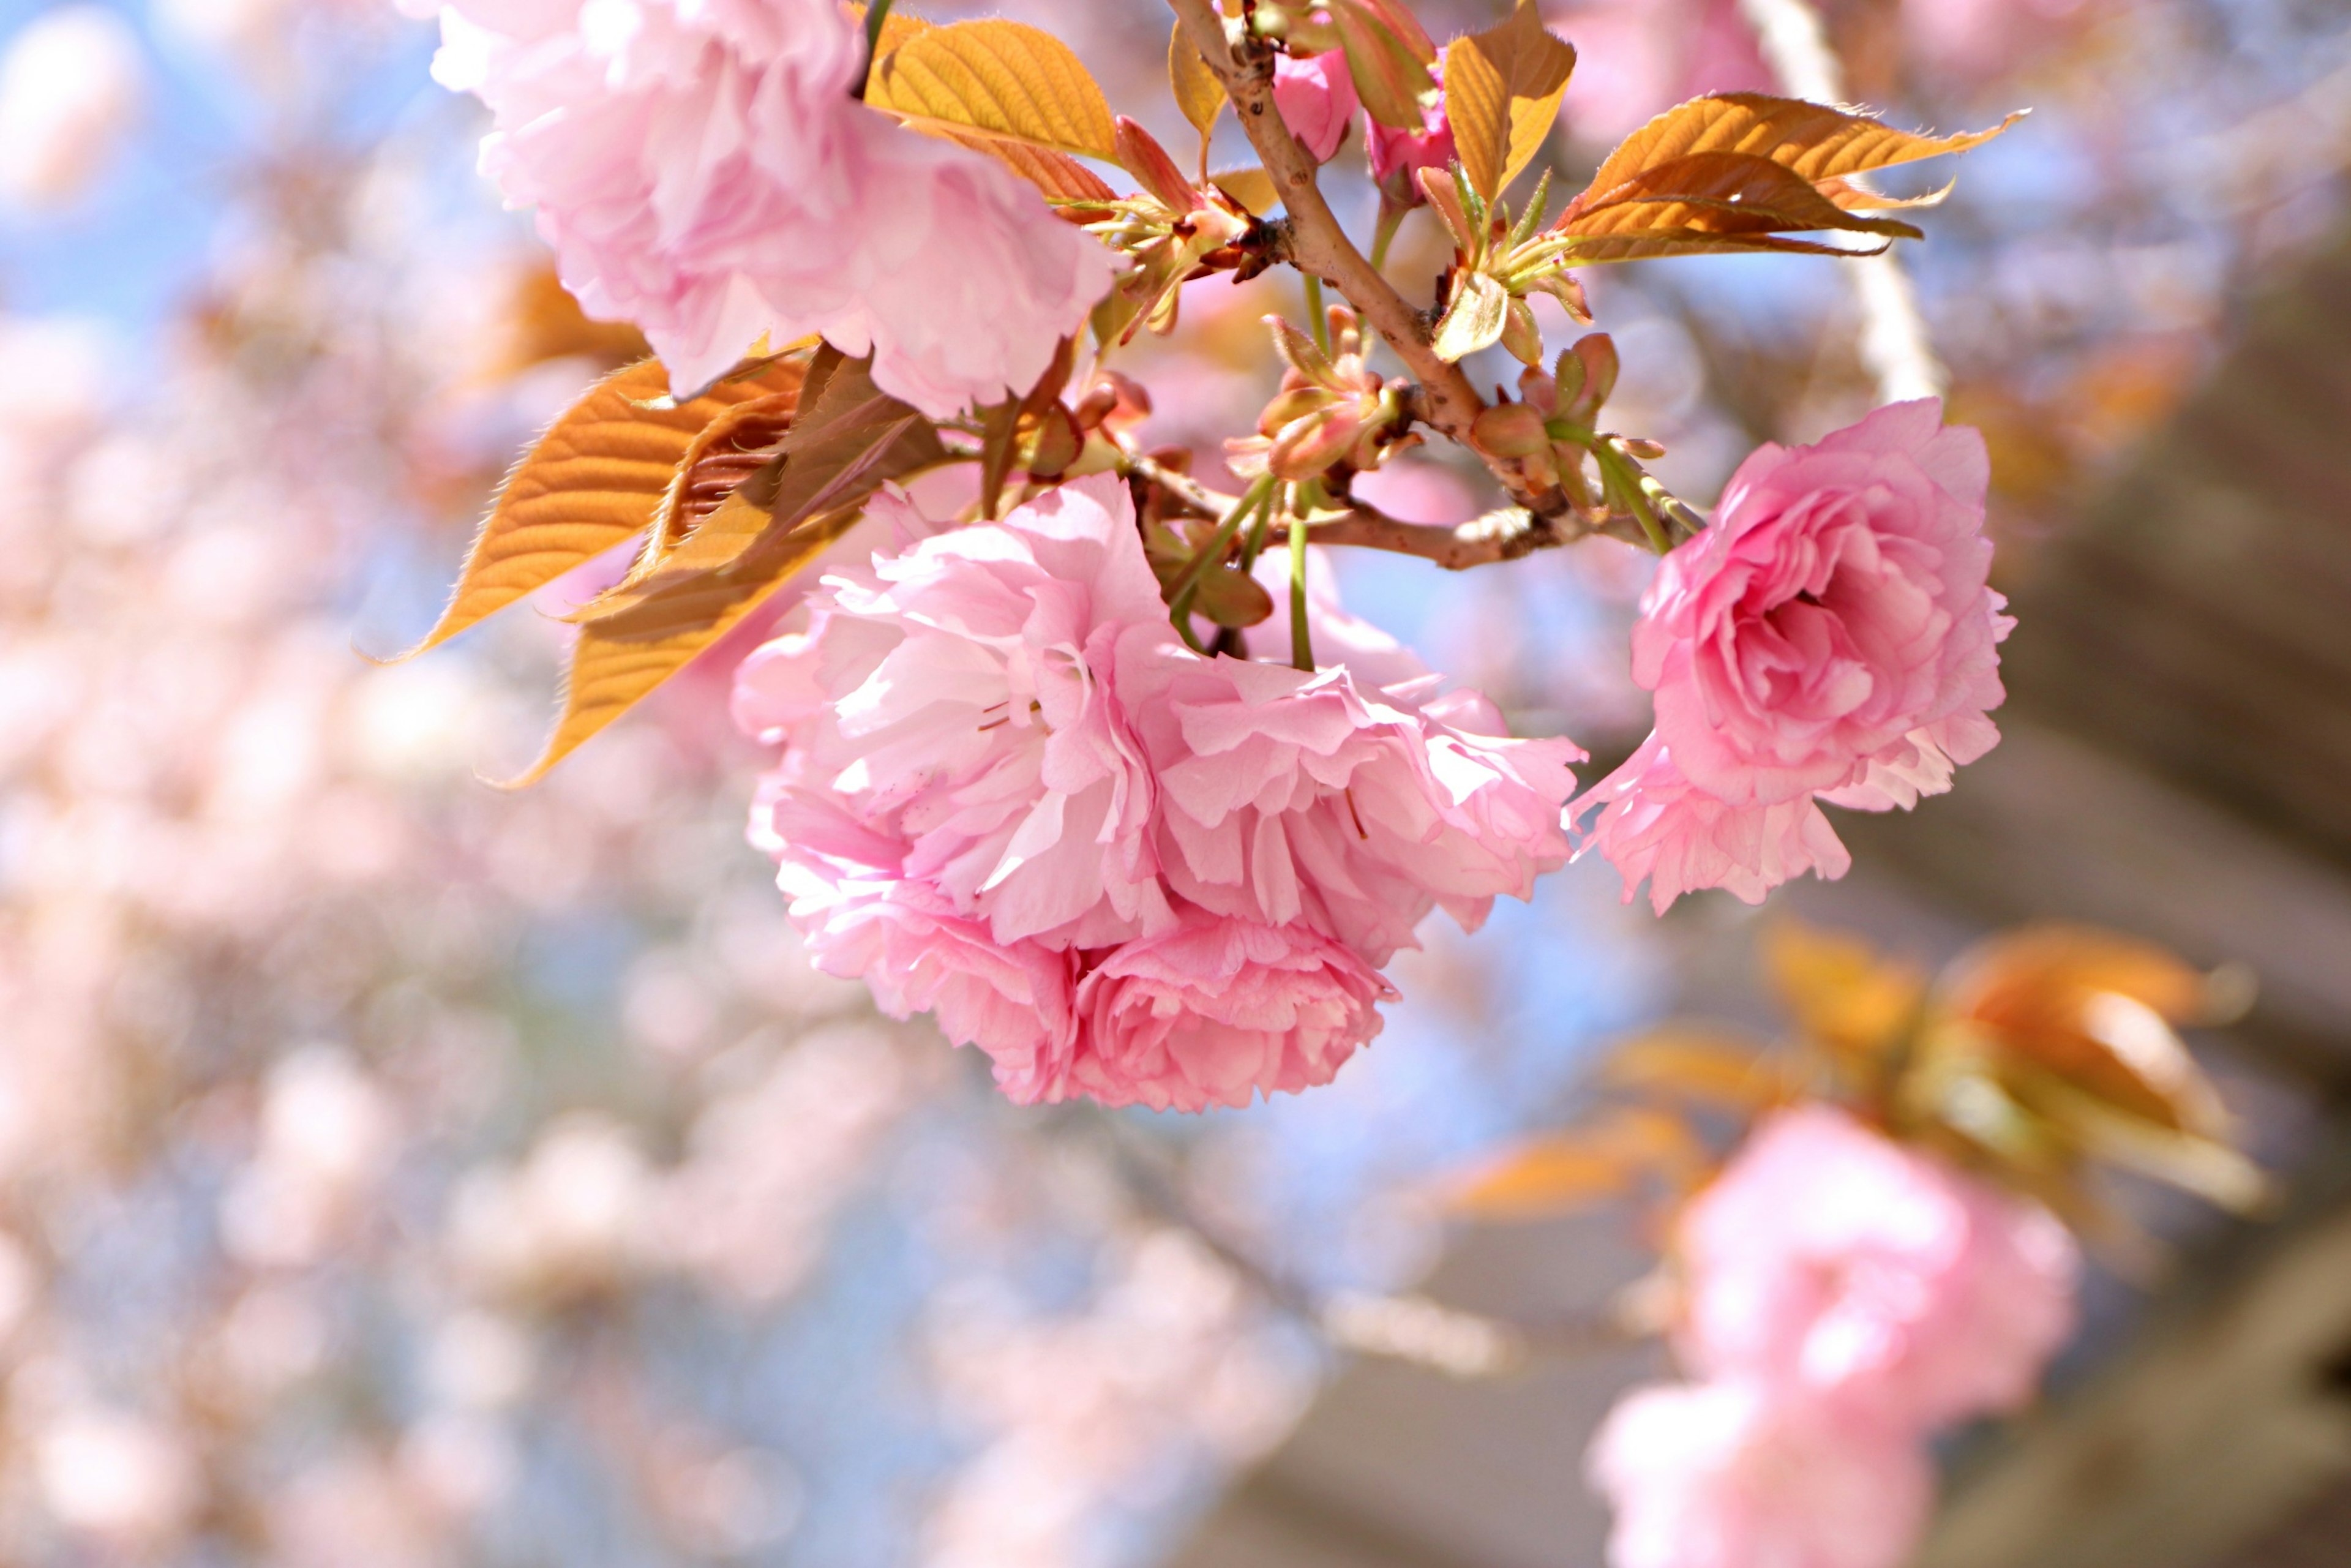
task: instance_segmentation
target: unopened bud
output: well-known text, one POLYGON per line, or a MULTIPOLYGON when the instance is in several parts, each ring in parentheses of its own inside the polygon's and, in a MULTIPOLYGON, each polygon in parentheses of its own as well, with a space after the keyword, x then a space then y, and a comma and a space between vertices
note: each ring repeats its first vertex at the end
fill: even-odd
POLYGON ((1472 442, 1481 453, 1499 457, 1526 457, 1547 449, 1551 441, 1539 411, 1524 403, 1505 403, 1489 409, 1479 415, 1472 427, 1472 442))
POLYGON ((1593 333, 1578 340, 1571 350, 1584 372, 1584 383, 1573 400, 1571 417, 1583 423, 1590 424, 1613 393, 1622 367, 1612 338, 1606 333, 1593 333))
POLYGON ((1507 306, 1503 329, 1500 340, 1503 347, 1523 364, 1533 367, 1541 363, 1543 347, 1541 331, 1530 305, 1523 298, 1512 298, 1507 306))

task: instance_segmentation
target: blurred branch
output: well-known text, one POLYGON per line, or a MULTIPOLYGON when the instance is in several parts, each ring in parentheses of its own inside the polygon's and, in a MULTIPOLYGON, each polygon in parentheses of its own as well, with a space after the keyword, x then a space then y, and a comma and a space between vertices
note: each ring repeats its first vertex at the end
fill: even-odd
POLYGON ((1646 1337, 1635 1301, 1582 1317, 1527 1323, 1467 1312, 1421 1295, 1346 1291, 1320 1294, 1264 1263, 1199 1218, 1177 1191, 1159 1150, 1146 1147, 1113 1115, 1087 1118, 1099 1132, 1111 1170, 1132 1198, 1156 1221, 1187 1233, 1272 1305, 1299 1320, 1339 1350, 1406 1363, 1465 1380, 1509 1376, 1539 1363, 1625 1348, 1646 1337))
MULTIPOLYGON (((1949 371, 1936 353, 1908 273, 1898 256, 1891 252, 1844 261, 1863 319, 1858 353, 1875 380, 1880 404, 1943 395, 1949 384, 1949 371)), ((1788 95, 1826 104, 1842 104, 1846 97, 1842 67, 1812 0, 1739 0, 1741 12, 1755 33, 1763 57, 1788 95)))

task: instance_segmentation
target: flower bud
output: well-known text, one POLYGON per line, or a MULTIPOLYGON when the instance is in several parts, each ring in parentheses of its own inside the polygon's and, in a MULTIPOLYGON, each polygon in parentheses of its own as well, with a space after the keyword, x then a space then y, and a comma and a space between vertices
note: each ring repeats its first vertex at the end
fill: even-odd
POLYGON ((1507 403, 1489 408, 1479 415, 1472 428, 1472 441, 1479 451, 1491 456, 1524 458, 1548 449, 1550 438, 1539 411, 1524 403, 1507 403))

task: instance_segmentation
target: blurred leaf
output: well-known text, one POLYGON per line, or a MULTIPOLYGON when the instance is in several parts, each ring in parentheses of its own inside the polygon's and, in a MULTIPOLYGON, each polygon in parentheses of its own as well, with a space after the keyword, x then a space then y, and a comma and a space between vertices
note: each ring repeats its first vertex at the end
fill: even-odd
POLYGON ((981 19, 920 30, 877 64, 868 83, 866 102, 922 129, 966 131, 1071 154, 1108 159, 1113 156, 1113 118, 1099 87, 1069 47, 1037 28, 1002 19, 981 19))
POLYGON ((2062 1131, 2084 1155, 2189 1191, 2236 1212, 2258 1209, 2269 1197, 2269 1181, 2258 1166, 2231 1145, 2217 1139, 2164 1127, 2123 1113, 2056 1074, 2029 1070, 2011 1072, 2019 1100, 2062 1131))
POLYGON ((1168 69, 1172 90, 1179 110, 1199 135, 1200 143, 1199 169, 1205 176, 1213 126, 1228 99, 1225 89, 1189 39, 1181 19, 1175 22, 1168 52, 1168 69))
POLYGON ((1801 1034, 1824 1046, 1834 1058, 1849 1062, 1866 1062, 1887 1055, 1917 1018, 1926 989, 1926 978, 1915 967, 1883 958, 1866 942, 1782 918, 1765 927, 1761 952, 1771 983, 1797 1022, 1801 1034))
POLYGON ((1639 1090, 1749 1114, 1789 1099, 1796 1086, 1789 1071, 1755 1042, 1704 1030, 1668 1027, 1616 1044, 1600 1071, 1600 1081, 1610 1087, 1639 1090))
POLYGON ((504 378, 553 360, 576 357, 586 358, 611 368, 632 364, 648 357, 652 351, 642 332, 630 323, 590 319, 550 266, 531 267, 517 283, 510 309, 508 346, 490 373, 504 378))
POLYGON ((1617 1108, 1586 1125, 1531 1140, 1468 1176, 1452 1193, 1452 1206, 1458 1212, 1487 1219, 1528 1219, 1562 1214, 1631 1193, 1644 1177, 1655 1179, 1677 1195, 1696 1189, 1713 1165, 1705 1145, 1679 1116, 1648 1108, 1617 1108))
POLYGON ((1329 9, 1362 105, 1374 120, 1388 127, 1417 132, 1426 127, 1420 103, 1437 89, 1428 68, 1435 52, 1407 12, 1399 22, 1398 7, 1371 0, 1332 0, 1329 9))
POLYGON ((2206 1005, 2207 977, 2159 946, 2084 926, 2043 925, 1996 937, 1962 956, 1945 975, 1935 1000, 1937 1016, 1964 1022, 2015 1058, 2053 1072, 2119 1111, 2162 1126, 2216 1137, 2227 1122, 2217 1095, 2168 1021, 2197 1016, 2206 1005))
POLYGON ((1244 210, 1255 216, 1265 217, 1281 204, 1279 191, 1271 175, 1260 166, 1216 172, 1209 176, 1209 182, 1244 210))
POLYGON ((608 376, 556 422, 513 470, 472 545, 448 606, 433 630, 401 659, 422 653, 652 525, 697 435, 727 409, 799 385, 800 366, 781 361, 747 379, 725 381, 684 405, 661 407, 670 382, 658 361, 645 361, 608 376))
POLYGON ((1447 49, 1444 91, 1447 114, 1463 169, 1479 194, 1491 204, 1540 151, 1556 120, 1560 102, 1577 59, 1573 47, 1545 30, 1532 0, 1520 0, 1509 19, 1493 29, 1455 40, 1447 49))

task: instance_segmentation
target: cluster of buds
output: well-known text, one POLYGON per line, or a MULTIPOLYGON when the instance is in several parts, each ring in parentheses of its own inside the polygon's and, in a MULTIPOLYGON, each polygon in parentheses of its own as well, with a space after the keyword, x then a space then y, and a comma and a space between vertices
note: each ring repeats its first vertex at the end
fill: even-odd
POLYGON ((1186 177, 1164 147, 1138 123, 1122 115, 1114 126, 1118 161, 1142 187, 1134 196, 1084 204, 1109 215, 1083 226, 1114 251, 1129 258, 1133 265, 1096 311, 1095 329, 1102 342, 1128 342, 1143 326, 1164 337, 1175 329, 1181 287, 1193 278, 1217 270, 1235 270, 1246 277, 1263 265, 1242 246, 1256 222, 1236 199, 1213 183, 1196 184, 1186 177))
POLYGON ((1245 478, 1266 475, 1291 483, 1318 478, 1342 464, 1357 472, 1375 469, 1388 454, 1419 439, 1405 433, 1404 381, 1384 380, 1366 366, 1362 331, 1353 312, 1333 305, 1327 315, 1329 350, 1280 317, 1266 318, 1286 368, 1280 391, 1260 414, 1257 435, 1226 442, 1228 465, 1245 478))
POLYGON ((1568 271, 1562 256, 1573 242, 1559 235, 1541 232, 1550 193, 1547 171, 1515 224, 1506 205, 1481 199, 1456 162, 1447 173, 1425 168, 1416 175, 1421 190, 1446 224, 1456 243, 1457 257, 1447 277, 1446 305, 1435 333, 1434 349, 1440 358, 1453 362, 1499 342, 1525 365, 1541 364, 1542 340, 1529 301, 1531 294, 1546 293, 1557 299, 1575 321, 1588 324, 1592 319, 1580 282, 1568 271))
POLYGON ((1696 534, 1705 524, 1644 469, 1642 463, 1664 455, 1665 448, 1654 441, 1597 431, 1597 416, 1616 385, 1621 362, 1612 339, 1603 332, 1587 335, 1560 355, 1552 372, 1531 365, 1520 377, 1520 400, 1484 410, 1472 427, 1472 442, 1479 451, 1491 457, 1518 460, 1533 481, 1558 489, 1596 529, 1626 516, 1637 523, 1646 542, 1662 551, 1682 534, 1696 534))

